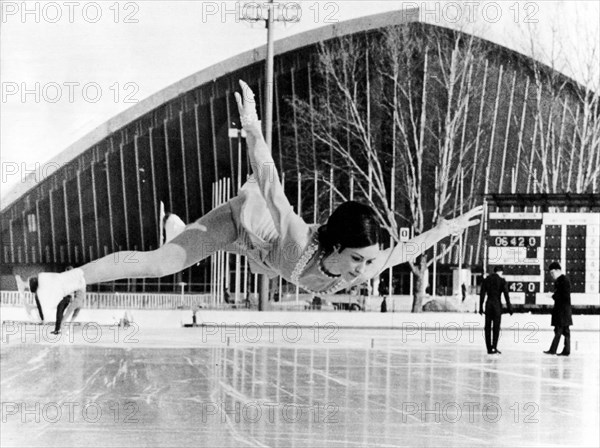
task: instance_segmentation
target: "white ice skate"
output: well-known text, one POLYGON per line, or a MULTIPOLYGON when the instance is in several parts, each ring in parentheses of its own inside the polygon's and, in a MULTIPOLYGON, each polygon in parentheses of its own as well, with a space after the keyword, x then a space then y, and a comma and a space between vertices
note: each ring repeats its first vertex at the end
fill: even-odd
POLYGON ((172 240, 184 231, 186 224, 176 215, 172 213, 165 213, 164 209, 164 205, 161 201, 160 206, 160 230, 161 246, 172 240))
POLYGON ((29 280, 28 282, 23 281, 20 275, 15 275, 15 278, 20 298, 21 303, 25 310, 30 320, 34 322, 41 322, 42 320, 37 309, 37 307, 34 303, 30 303, 27 293, 31 292, 29 284, 29 280))

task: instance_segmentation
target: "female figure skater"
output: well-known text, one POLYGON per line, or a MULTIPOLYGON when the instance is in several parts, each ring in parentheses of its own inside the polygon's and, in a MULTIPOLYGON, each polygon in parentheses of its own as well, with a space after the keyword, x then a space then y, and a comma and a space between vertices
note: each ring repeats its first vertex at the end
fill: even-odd
POLYGON ((242 254, 248 257, 252 271, 273 277, 278 275, 310 292, 328 294, 360 284, 375 276, 388 267, 403 263, 415 257, 449 234, 457 234, 480 221, 471 219, 482 213, 482 206, 477 207, 457 218, 447 221, 407 242, 382 251, 379 247, 379 226, 374 211, 368 206, 352 201, 341 204, 332 214, 324 226, 309 226, 294 211, 285 195, 270 151, 263 137, 255 106, 254 94, 246 83, 240 81, 243 98, 236 91, 235 96, 242 124, 247 134, 247 145, 253 173, 237 196, 179 231, 177 235, 167 235, 167 242, 157 250, 145 252, 124 251, 107 256, 65 273, 39 273, 37 294, 45 315, 52 316, 63 297, 90 284, 128 278, 160 277, 179 272, 220 250, 242 254))

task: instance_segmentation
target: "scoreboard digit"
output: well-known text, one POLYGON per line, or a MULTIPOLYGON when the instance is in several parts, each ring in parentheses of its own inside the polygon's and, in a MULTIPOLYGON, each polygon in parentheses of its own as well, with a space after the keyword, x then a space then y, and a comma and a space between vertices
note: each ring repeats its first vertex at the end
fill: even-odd
POLYGON ((494 237, 489 238, 491 245, 501 247, 540 247, 540 237, 536 237, 532 236, 531 237, 519 236, 507 237, 509 236, 498 236, 494 237))
POLYGON ((509 291, 513 292, 526 293, 535 293, 540 292, 540 282, 527 282, 519 281, 521 282, 508 281, 508 287, 509 291))

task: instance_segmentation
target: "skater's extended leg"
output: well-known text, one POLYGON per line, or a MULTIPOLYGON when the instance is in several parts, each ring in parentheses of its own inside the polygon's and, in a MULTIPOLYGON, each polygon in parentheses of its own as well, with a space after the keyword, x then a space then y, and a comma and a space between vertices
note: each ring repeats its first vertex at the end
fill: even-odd
POLYGON ((178 272, 208 257, 217 251, 229 247, 237 237, 237 232, 229 204, 224 204, 188 226, 180 234, 158 249, 146 252, 126 251, 118 252, 104 257, 78 268, 60 274, 42 273, 38 276, 39 286, 37 293, 43 308, 55 309, 62 298, 76 290, 83 289, 88 284, 111 281, 128 278, 160 277, 178 272))
POLYGON ((237 236, 234 222, 231 216, 231 209, 227 204, 212 211, 194 223, 187 226, 182 233, 163 246, 155 250, 146 252, 130 251, 117 252, 87 264, 81 267, 86 285, 126 278, 161 277, 179 272, 188 267, 208 257, 218 250, 234 242, 237 236))
POLYGON ((55 328, 53 334, 59 334, 61 330, 62 324, 64 320, 67 316, 66 310, 71 302, 72 298, 71 296, 65 296, 58 305, 56 313, 55 328))
POLYGON ((76 318, 82 306, 83 308, 85 301, 86 293, 85 289, 81 289, 74 292, 73 297, 66 310, 64 316, 64 320, 66 321, 73 322, 76 318))

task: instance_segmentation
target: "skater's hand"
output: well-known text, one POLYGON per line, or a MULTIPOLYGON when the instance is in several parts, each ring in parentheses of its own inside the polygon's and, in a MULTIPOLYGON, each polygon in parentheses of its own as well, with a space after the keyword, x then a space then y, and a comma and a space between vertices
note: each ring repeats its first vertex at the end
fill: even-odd
POLYGON ((458 217, 453 219, 447 220, 443 220, 439 225, 439 227, 443 228, 446 233, 456 236, 460 235, 466 228, 476 225, 480 223, 480 219, 472 219, 478 216, 483 212, 483 206, 478 206, 458 217))
POLYGON ((250 87, 243 81, 239 79, 239 83, 242 90, 242 96, 237 92, 234 93, 240 116, 240 120, 243 128, 247 130, 252 130, 256 129, 260 130, 260 122, 257 115, 255 96, 250 87))
POLYGON ((480 315, 483 315, 484 313, 482 309, 480 309, 479 312, 480 315))

